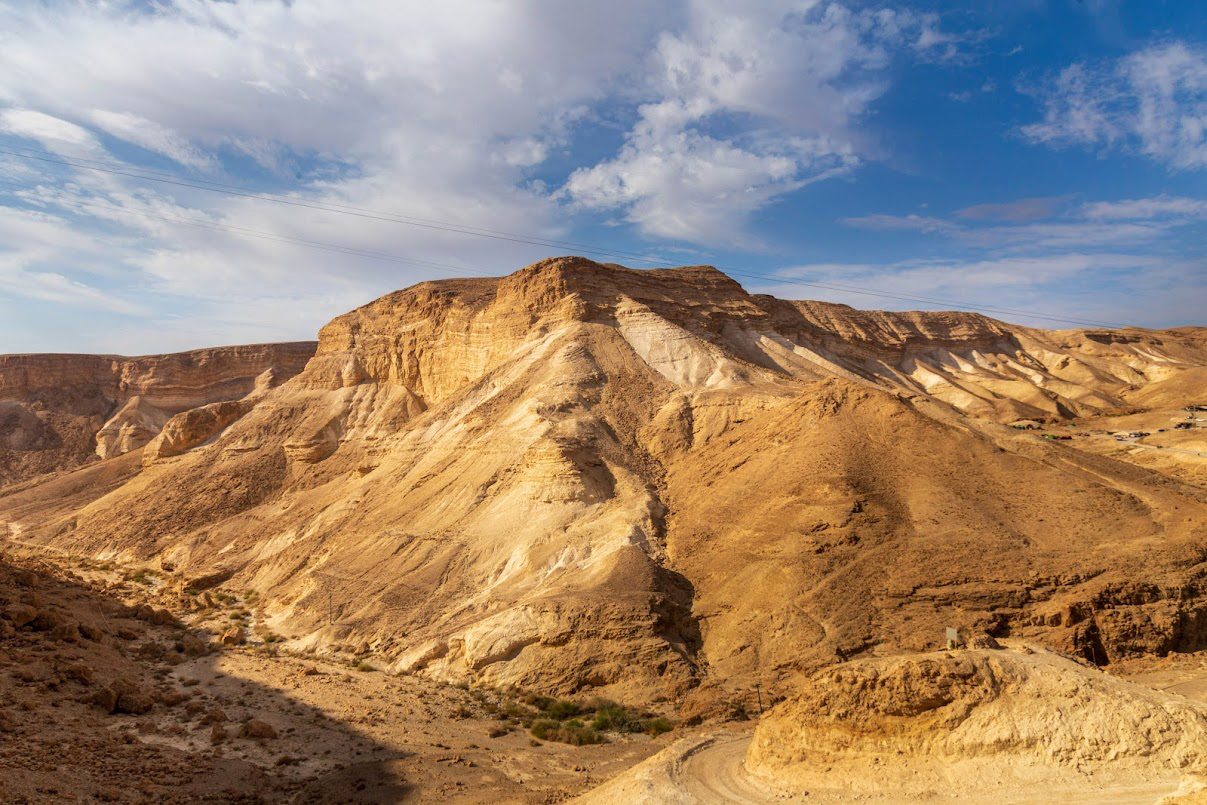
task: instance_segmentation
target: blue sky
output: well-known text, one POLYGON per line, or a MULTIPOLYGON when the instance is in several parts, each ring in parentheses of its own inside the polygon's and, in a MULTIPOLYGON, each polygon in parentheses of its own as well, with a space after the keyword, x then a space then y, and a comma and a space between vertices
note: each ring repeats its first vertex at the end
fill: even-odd
POLYGON ((0 350, 147 353, 229 343, 311 338, 329 318, 391 290, 433 277, 505 274, 541 257, 583 250, 479 237, 378 219, 403 217, 584 244, 643 257, 631 266, 709 262, 732 272, 749 290, 890 309, 961 307, 1007 309, 998 317, 1035 326, 1073 326, 1024 314, 1155 327, 1207 323, 1207 17, 1197 2, 1074 0, 957 3, 698 0, 600 3, 466 0, 423 5, 339 0, 105 2, 0 2, 0 350), (294 204, 190 188, 172 177, 250 189, 294 204))

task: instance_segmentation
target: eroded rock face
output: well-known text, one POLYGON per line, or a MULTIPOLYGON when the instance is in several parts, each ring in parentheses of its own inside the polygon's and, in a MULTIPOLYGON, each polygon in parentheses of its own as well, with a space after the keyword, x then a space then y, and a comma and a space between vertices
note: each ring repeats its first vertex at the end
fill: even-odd
POLYGON ((168 413, 145 402, 141 396, 135 396, 126 402, 102 427, 96 434, 96 454, 103 459, 114 457, 140 448, 155 438, 169 417, 168 413))
POLYGON ((57 354, 0 355, 0 484, 88 463, 94 455, 108 459, 145 446, 173 414, 210 403, 239 399, 280 384, 299 372, 315 351, 312 342, 210 348, 183 353, 135 357, 57 354))
POLYGON ((254 403, 249 400, 233 400, 214 403, 194 408, 171 417, 147 446, 143 454, 143 465, 150 465, 162 459, 179 455, 211 439, 252 409, 254 403))
POLYGON ((259 590, 274 629, 306 646, 370 644, 385 665, 443 679, 567 692, 598 686, 629 700, 681 695, 704 678, 784 690, 809 669, 870 649, 922 650, 940 643, 944 624, 996 634, 1022 630, 1060 645, 1069 626, 1034 619, 1062 601, 1086 601, 1108 579, 1190 580, 1204 538, 1192 525, 1207 518, 1201 494, 1110 460, 1085 457, 984 424, 1018 408, 1114 405, 1127 393, 1138 365, 1151 377, 1207 364, 1202 333, 1145 334, 1112 343, 1010 326, 971 314, 887 314, 754 296, 707 266, 641 272, 560 257, 498 279, 423 283, 342 315, 323 328, 315 357, 292 382, 264 391, 246 413, 225 403, 167 423, 188 448, 69 513, 23 500, 20 524, 32 537, 142 559, 160 556, 194 578, 222 571, 237 588, 259 590))
POLYGON ((1050 654, 1006 651, 959 651, 854 662, 817 672, 803 685, 800 693, 775 708, 760 721, 746 761, 752 769, 811 788, 820 784, 821 768, 856 791, 873 790, 920 794, 921 788, 942 784, 945 769, 961 763, 961 790, 999 786, 1006 781, 1073 773, 1106 776, 1125 773, 1191 775, 1205 768, 1201 747, 1207 739, 1207 710, 1183 698, 1175 700, 1151 688, 1129 683, 1050 654), (858 766, 863 771, 855 779, 844 776, 858 766))

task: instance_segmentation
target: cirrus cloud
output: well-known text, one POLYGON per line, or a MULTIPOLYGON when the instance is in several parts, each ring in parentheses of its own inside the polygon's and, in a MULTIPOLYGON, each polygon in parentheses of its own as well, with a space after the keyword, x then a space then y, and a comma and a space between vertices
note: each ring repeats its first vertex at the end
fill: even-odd
POLYGON ((1066 68, 1038 88, 1029 90, 1044 102, 1044 120, 1021 127, 1021 134, 1031 142, 1057 146, 1082 146, 1102 151, 1119 148, 1132 150, 1176 170, 1201 170, 1207 167, 1207 49, 1176 41, 1145 48, 1110 64, 1100 65, 1075 64, 1066 68))

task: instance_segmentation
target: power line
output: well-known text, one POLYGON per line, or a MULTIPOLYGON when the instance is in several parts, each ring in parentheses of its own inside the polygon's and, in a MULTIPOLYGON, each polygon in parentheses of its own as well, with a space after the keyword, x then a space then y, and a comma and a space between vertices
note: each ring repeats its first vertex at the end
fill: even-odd
POLYGON ((415 227, 511 242, 557 248, 566 247, 579 249, 587 253, 665 265, 668 261, 655 259, 613 249, 493 231, 451 223, 412 218, 368 209, 286 198, 278 195, 261 193, 249 189, 181 177, 169 178, 136 171, 82 164, 83 160, 71 160, 26 154, 0 148, 0 153, 19 158, 57 164, 84 170, 90 170, 177 186, 303 208, 343 214, 361 218, 401 224, 415 227))
MULTIPOLYGON (((333 212, 351 211, 373 214, 400 223, 417 222, 444 226, 471 233, 480 233, 518 238, 533 242, 537 245, 558 246, 591 250, 595 253, 606 253, 632 260, 661 265, 672 265, 672 261, 639 253, 524 234, 478 227, 460 223, 387 212, 377 209, 322 201, 309 201, 318 208, 333 212)), ((122 174, 155 181, 154 177, 161 177, 244 193, 252 194, 256 197, 275 202, 281 200, 280 194, 260 193, 244 186, 235 185, 139 167, 136 174, 132 172, 122 174)), ((75 156, 66 157, 55 152, 23 146, 6 144, 5 147, 59 158, 56 163, 93 170, 89 165, 72 165, 73 161, 130 170, 130 166, 126 163, 75 156)), ((0 149, 0 153, 21 157, 25 156, 0 149)))
MULTIPOLYGON (((404 257, 390 253, 316 241, 225 224, 201 221, 165 215, 145 210, 138 210, 92 200, 76 199, 63 200, 43 195, 42 199, 68 208, 72 205, 109 209, 126 215, 153 219, 231 233, 351 255, 408 264, 475 277, 480 276, 478 272, 459 266, 404 257)), ((24 190, 33 189, 20 184, 0 180, 0 184, 19 188, 24 190)))
MULTIPOLYGON (((163 178, 145 175, 154 171, 137 172, 79 164, 75 162, 98 161, 72 157, 73 161, 22 154, 0 148, 0 153, 17 157, 107 173, 276 203, 449 232, 541 246, 572 246, 590 254, 600 254, 653 263, 666 262, 628 252, 563 241, 537 239, 511 233, 502 233, 427 219, 412 219, 368 209, 299 201, 204 180, 191 180, 171 174, 160 174, 163 178)), ((1125 327, 1129 325, 1065 316, 1058 316, 1017 309, 983 305, 972 305, 952 300, 900 294, 832 283, 814 282, 716 266, 726 274, 760 280, 903 301, 942 306, 971 311, 983 311, 1012 316, 1097 327, 1125 327)), ((372 256, 365 250, 281 236, 286 241, 322 249, 372 256)), ((377 258, 422 266, 425 262, 379 252, 377 258)), ((267 239, 278 239, 274 234, 247 230, 246 234, 267 239)), ((178 219, 177 223, 205 226, 196 222, 178 219)), ((460 272, 466 270, 459 267, 443 266, 460 272)), ((228 227, 226 231, 238 232, 239 227, 228 227)), ((218 224, 211 227, 222 229, 218 224)))
POLYGON ((814 287, 843 292, 930 304, 944 305, 970 311, 986 311, 1018 316, 1061 322, 1082 324, 1097 327, 1124 328, 1130 325, 1118 323, 1110 323, 1071 317, 1060 317, 1019 310, 980 305, 970 305, 949 300, 942 300, 877 291, 873 291, 856 287, 806 281, 772 275, 760 274, 738 270, 719 269, 733 275, 782 283, 814 287))

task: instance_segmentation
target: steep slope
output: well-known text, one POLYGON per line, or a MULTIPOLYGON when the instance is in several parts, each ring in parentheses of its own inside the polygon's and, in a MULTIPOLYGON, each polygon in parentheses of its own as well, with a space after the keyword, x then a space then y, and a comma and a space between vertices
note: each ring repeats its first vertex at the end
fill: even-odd
POLYGON ((669 564, 693 582, 708 660, 721 677, 774 686, 779 678, 877 646, 879 651, 922 650, 942 644, 946 625, 975 631, 1027 631, 1102 663, 1135 650, 1194 650, 1207 647, 1207 602, 1200 598, 1207 520, 1206 496, 1125 465, 1091 458, 997 428, 988 435, 926 414, 936 403, 904 398, 840 379, 816 383, 786 406, 742 425, 672 465, 667 479, 669 564))
POLYGON ((996 798, 1008 792, 1013 801, 1156 801, 1164 794, 1202 787, 1207 772, 1201 749, 1207 739, 1207 709, 1188 700, 1108 676, 1046 653, 1003 651, 968 651, 849 663, 822 671, 806 682, 801 693, 772 710, 758 725, 747 759, 747 768, 783 785, 822 797, 876 796, 892 801, 996 798))
POLYGON ((974 416, 1004 422, 1020 419, 1066 418, 1112 412, 1139 403, 1150 386, 1162 385, 1182 389, 1201 381, 1207 336, 1205 328, 1183 328, 1158 332, 1139 329, 1046 331, 1001 323, 974 313, 946 312, 939 313, 860 311, 841 305, 813 302, 788 302, 768 297, 755 297, 773 316, 775 330, 797 345, 798 352, 806 348, 857 375, 893 387, 924 392, 974 416))
POLYGON ((96 556, 168 560, 192 576, 263 594, 275 628, 298 647, 364 643, 394 666, 443 678, 562 691, 614 685, 628 698, 680 697, 703 678, 731 686, 778 684, 841 653, 933 645, 943 624, 1027 631, 1104 661, 1126 652, 1196 647, 1207 639, 1199 588, 1207 508, 1196 491, 1107 459, 1095 459, 962 416, 1119 405, 1125 388, 1207 365, 1194 333, 1146 334, 1122 345, 1015 328, 972 314, 861 314, 847 308, 753 297, 714 268, 638 271, 558 257, 499 279, 422 283, 341 316, 322 329, 316 354, 299 375, 242 406, 226 403, 176 414, 135 466, 96 477, 97 498, 87 501, 85 469, 0 496, 0 522, 21 539, 96 556), (1066 350, 1059 359, 1029 356, 1041 338, 1066 350))
POLYGON ((577 799, 577 805, 641 802, 675 804, 796 802, 803 803, 952 803, 961 802, 1119 804, 1201 802, 1207 779, 1201 748, 1207 739, 1207 709, 1180 696, 1122 680, 1029 646, 1008 650, 965 650, 849 662, 819 671, 803 682, 798 693, 761 716, 754 730, 720 729, 687 737, 577 799))
POLYGON ((99 457, 104 460, 141 447, 151 440, 171 415, 204 404, 243 397, 254 390, 258 382, 265 386, 278 384, 300 371, 315 350, 312 342, 210 348, 175 354, 134 357, 58 354, 0 355, 0 486, 41 474, 75 467, 99 457))

